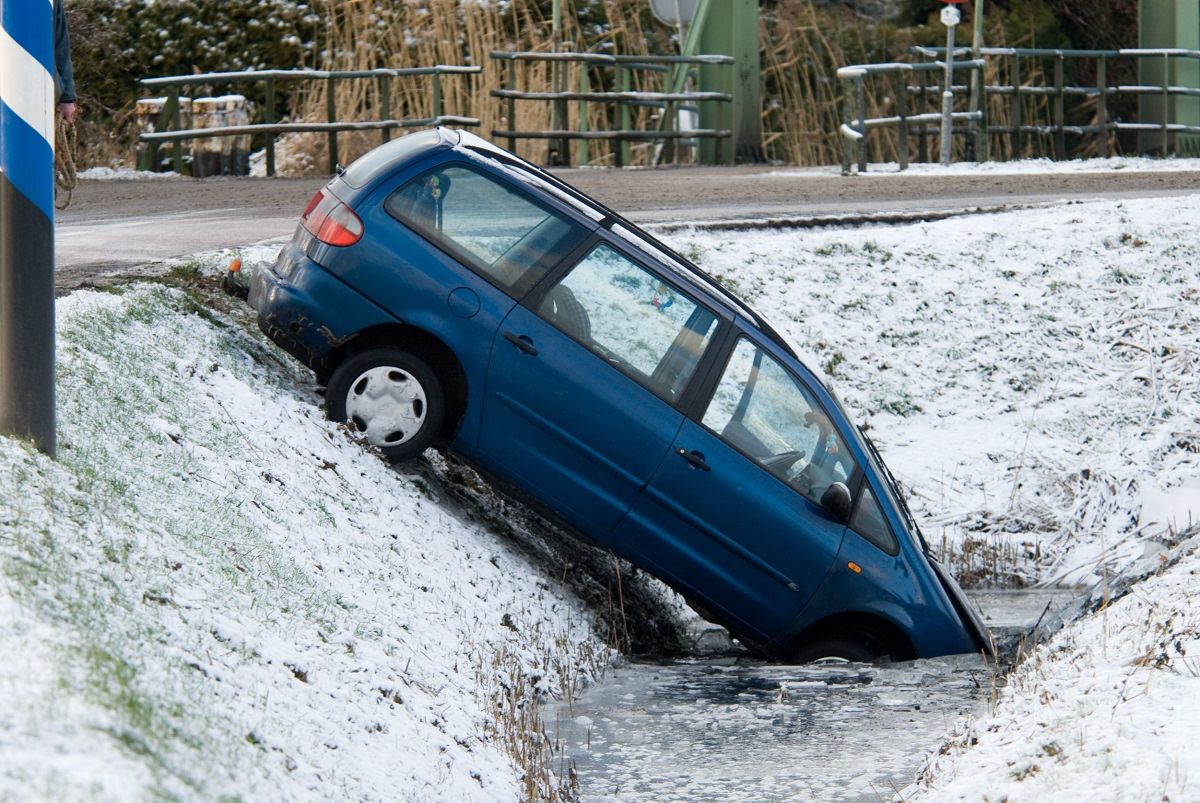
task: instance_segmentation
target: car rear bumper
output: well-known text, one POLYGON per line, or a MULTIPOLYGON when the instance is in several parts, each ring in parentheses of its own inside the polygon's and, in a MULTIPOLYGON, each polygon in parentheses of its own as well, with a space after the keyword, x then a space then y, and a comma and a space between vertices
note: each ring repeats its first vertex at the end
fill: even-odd
POLYGON ((308 257, 300 245, 294 241, 285 245, 274 265, 260 267, 251 281, 247 301, 256 310, 259 326, 268 337, 292 356, 322 375, 330 368, 332 358, 361 331, 370 326, 385 322, 395 322, 393 318, 334 275, 308 257))

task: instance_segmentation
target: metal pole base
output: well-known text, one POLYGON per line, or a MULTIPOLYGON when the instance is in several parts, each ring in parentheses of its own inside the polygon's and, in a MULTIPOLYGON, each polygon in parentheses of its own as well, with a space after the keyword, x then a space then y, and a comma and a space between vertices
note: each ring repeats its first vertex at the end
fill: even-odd
POLYGON ((54 230, 52 220, 12 185, 5 174, 0 171, 0 432, 32 440, 41 451, 53 456, 56 448, 55 381, 55 354, 54 230))

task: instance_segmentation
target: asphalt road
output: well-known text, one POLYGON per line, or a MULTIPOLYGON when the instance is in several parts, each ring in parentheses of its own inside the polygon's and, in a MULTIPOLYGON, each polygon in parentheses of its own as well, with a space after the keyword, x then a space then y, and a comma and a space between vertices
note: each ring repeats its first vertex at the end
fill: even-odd
MULTIPOLYGON (((750 225, 764 221, 792 225, 832 219, 902 219, 932 217, 1041 204, 1064 199, 1113 198, 1185 193, 1200 190, 1200 171, 979 175, 866 174, 842 177, 836 168, 798 170, 765 166, 675 167, 652 169, 568 169, 556 171, 566 181, 643 225, 750 225)), ((75 190, 69 206, 57 215, 57 262, 60 293, 100 274, 137 274, 139 266, 206 250, 246 246, 289 236, 306 201, 325 183, 325 178, 221 178, 82 181, 75 190)))

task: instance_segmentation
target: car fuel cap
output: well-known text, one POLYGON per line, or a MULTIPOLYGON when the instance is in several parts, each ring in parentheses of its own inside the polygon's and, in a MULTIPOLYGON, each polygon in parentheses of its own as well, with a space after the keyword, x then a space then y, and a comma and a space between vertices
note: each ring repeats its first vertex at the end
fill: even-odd
POLYGON ((456 315, 463 318, 470 318, 477 314, 480 308, 480 301, 478 295, 473 291, 464 287, 459 287, 450 292, 447 300, 450 310, 456 315))

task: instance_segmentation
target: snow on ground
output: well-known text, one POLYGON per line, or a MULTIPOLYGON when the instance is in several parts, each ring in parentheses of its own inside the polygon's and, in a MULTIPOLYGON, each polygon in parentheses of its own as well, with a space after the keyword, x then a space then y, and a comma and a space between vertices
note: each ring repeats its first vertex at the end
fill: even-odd
MULTIPOLYGON (((176 291, 143 286, 113 295, 77 291, 58 307, 60 460, 52 462, 12 439, 0 439, 0 691, 0 799, 276 798, 517 799, 523 792, 518 772, 504 751, 498 722, 515 723, 530 690, 579 683, 608 658, 582 605, 488 531, 455 515, 420 474, 393 472, 323 420, 302 372, 261 340, 176 291)), ((668 239, 763 309, 831 380, 909 489, 930 540, 951 556, 960 574, 1033 582, 1110 577, 1175 541, 1165 522, 1200 518, 1200 320, 1200 197, 1090 203, 906 226, 743 233, 674 232, 668 239)), ((1191 594, 1200 559, 1182 547, 1179 560, 1101 613, 1081 620, 1035 652, 983 719, 962 723, 921 784, 926 799, 1177 799, 1198 796, 1181 726, 1195 721, 1197 610, 1191 594)))
POLYGON ((133 169, 121 167, 117 168, 97 166, 77 173, 77 178, 84 180, 159 180, 182 179, 181 175, 173 171, 159 172, 133 169))
POLYGON ((1164 556, 1164 571, 1136 585, 1132 591, 1096 613, 1076 621, 1032 653, 1011 676, 991 714, 963 723, 940 750, 930 755, 923 777, 899 797, 907 801, 1053 801, 1087 803, 1097 801, 1190 801, 1200 799, 1200 767, 1195 758, 1196 728, 1200 718, 1200 599, 1195 592, 1200 566, 1200 533, 1179 548, 1179 559, 1173 563, 1164 556))
MULTIPOLYGON (((1200 195, 1119 202, 1065 203, 1051 208, 964 217, 914 225, 786 232, 676 232, 667 237, 684 253, 740 292, 795 342, 811 367, 826 374, 856 418, 865 419, 884 456, 910 494, 927 536, 966 581, 1086 583, 1142 554, 1146 537, 1164 526, 1137 527, 1143 499, 1200 477, 1200 232, 1191 223, 1200 218, 1200 195)), ((1200 498, 1193 498, 1194 518, 1200 519, 1200 498)))
MULTIPOLYGON (((900 175, 909 176, 932 175, 992 175, 1086 173, 1188 171, 1200 171, 1200 158, 1154 158, 1129 156, 1056 161, 1051 159, 1028 159, 1011 161, 957 162, 944 166, 939 163, 926 163, 912 162, 906 170, 901 170, 898 163, 869 163, 863 175, 876 176, 900 175)), ((783 176, 807 173, 840 173, 841 167, 820 166, 822 167, 788 168, 771 171, 770 175, 783 176)))
POLYGON ((483 527, 457 518, 421 476, 396 473, 324 419, 301 371, 272 348, 174 290, 141 285, 117 295, 78 291, 58 303, 59 461, 53 462, 13 439, 0 439, 0 705, 0 799, 110 800, 171 799, 516 800, 526 788, 504 745, 505 727, 526 728, 521 716, 533 693, 585 681, 608 658, 582 605, 483 527))

